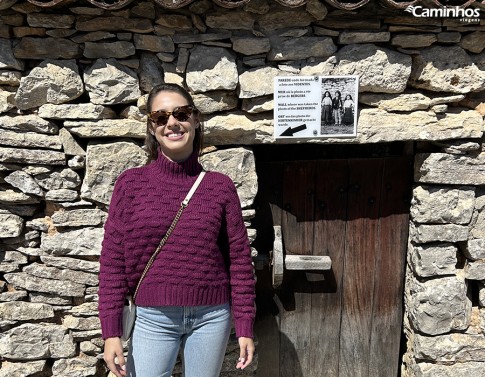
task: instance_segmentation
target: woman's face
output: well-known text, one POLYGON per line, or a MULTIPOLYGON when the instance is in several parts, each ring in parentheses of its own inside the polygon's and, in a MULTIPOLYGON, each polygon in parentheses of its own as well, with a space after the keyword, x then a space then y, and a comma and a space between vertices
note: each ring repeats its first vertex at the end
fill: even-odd
MULTIPOLYGON (((199 126, 199 123, 194 112, 185 120, 179 120, 175 118, 173 114, 169 115, 166 124, 155 124, 151 121, 151 128, 150 132, 154 135, 160 146, 162 153, 172 161, 183 161, 189 157, 193 151, 193 143, 195 136, 196 130, 199 126)), ((171 112, 180 107, 189 105, 186 99, 181 95, 177 93, 168 91, 162 91, 155 96, 152 103, 151 111, 160 111, 171 112)))

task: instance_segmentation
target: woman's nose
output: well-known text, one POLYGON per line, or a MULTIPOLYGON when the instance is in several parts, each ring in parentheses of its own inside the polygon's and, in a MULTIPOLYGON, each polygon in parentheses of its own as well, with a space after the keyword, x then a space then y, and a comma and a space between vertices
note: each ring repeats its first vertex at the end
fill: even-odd
POLYGON ((174 114, 170 114, 168 119, 167 122, 167 127, 172 127, 177 126, 178 122, 176 118, 172 115, 174 114))

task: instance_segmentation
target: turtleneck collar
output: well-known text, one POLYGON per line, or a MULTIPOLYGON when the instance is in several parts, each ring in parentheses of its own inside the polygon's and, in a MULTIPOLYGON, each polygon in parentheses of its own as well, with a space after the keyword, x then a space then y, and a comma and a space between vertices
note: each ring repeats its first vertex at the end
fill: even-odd
POLYGON ((194 151, 187 159, 181 162, 176 162, 172 161, 165 156, 159 149, 157 159, 152 162, 152 165, 158 169, 162 175, 168 176, 175 179, 180 178, 184 178, 198 175, 202 169, 202 167, 198 160, 198 152, 194 151))

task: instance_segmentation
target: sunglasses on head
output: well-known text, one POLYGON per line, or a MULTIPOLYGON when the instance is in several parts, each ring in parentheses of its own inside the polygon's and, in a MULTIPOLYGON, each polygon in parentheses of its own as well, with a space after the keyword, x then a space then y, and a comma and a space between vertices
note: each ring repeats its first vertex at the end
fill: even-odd
POLYGON ((153 111, 148 114, 148 119, 154 124, 158 126, 162 126, 166 125, 171 114, 179 122, 187 121, 192 114, 196 110, 194 106, 190 105, 186 105, 184 106, 180 106, 175 108, 170 112, 162 110, 153 111))

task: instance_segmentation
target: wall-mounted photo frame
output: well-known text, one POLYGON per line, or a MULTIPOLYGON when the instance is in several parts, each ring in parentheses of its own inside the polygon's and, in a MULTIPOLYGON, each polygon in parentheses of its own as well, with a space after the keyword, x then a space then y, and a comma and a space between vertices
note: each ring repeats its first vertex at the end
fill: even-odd
POLYGON ((301 138, 338 137, 348 138, 357 136, 358 92, 359 83, 357 75, 349 75, 345 76, 281 76, 275 77, 274 84, 274 139, 301 138))

